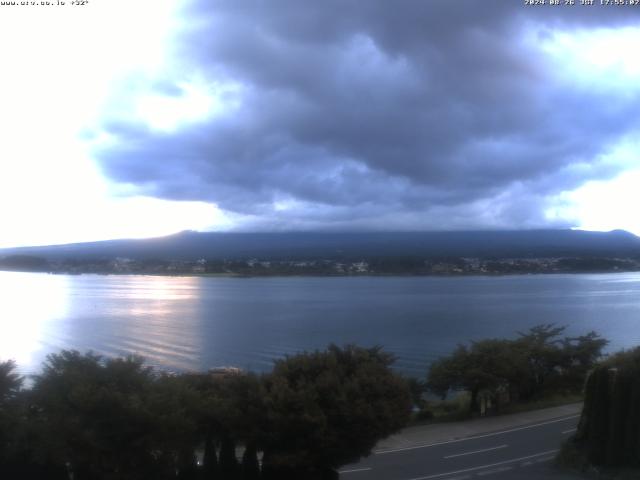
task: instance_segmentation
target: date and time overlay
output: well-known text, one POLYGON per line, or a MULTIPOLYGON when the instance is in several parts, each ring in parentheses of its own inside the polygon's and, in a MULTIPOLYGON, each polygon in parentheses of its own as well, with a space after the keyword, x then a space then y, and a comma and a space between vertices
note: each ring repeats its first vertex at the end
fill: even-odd
MULTIPOLYGON (((524 6, 540 7, 547 6, 593 6, 597 5, 606 6, 636 6, 640 7, 640 0, 521 0, 524 6)), ((88 6, 93 0, 0 0, 0 6, 23 6, 28 7, 45 6, 88 6)))
POLYGON ((71 6, 75 7, 80 6, 88 6, 92 0, 0 0, 0 6, 12 6, 35 7, 48 7, 53 6, 62 7, 71 6))
POLYGON ((523 4, 526 6, 591 6, 601 5, 602 6, 636 6, 640 7, 640 0, 523 0, 523 4))

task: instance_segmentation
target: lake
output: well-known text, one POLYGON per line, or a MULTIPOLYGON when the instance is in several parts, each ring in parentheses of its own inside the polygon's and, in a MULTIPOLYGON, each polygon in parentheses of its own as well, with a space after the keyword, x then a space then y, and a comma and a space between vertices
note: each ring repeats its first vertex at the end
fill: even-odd
POLYGON ((269 371, 274 359, 303 350, 321 349, 333 342, 339 344, 354 343, 364 346, 380 345, 397 356, 396 369, 422 378, 432 360, 451 351, 460 342, 491 337, 515 337, 518 332, 540 323, 567 325, 567 334, 578 335, 595 330, 611 341, 609 351, 640 345, 640 273, 555 275, 533 275, 490 277, 330 277, 229 278, 142 276, 58 275, 0 272, 0 359, 15 358, 22 373, 35 373, 47 354, 64 349, 92 350, 103 355, 140 354, 151 364, 174 370, 187 370, 232 365, 256 371, 269 371))

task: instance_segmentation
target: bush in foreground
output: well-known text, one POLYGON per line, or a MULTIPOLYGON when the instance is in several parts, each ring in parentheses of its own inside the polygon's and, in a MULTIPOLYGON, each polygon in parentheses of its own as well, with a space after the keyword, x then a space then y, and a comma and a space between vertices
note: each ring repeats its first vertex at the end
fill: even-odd
POLYGON ((585 403, 577 431, 572 440, 576 450, 582 453, 589 464, 599 466, 640 468, 640 347, 633 350, 619 353, 594 369, 588 378, 585 389, 585 403))
POLYGON ((65 351, 48 357, 30 389, 23 390, 13 362, 0 364, 0 479, 92 480, 181 479, 334 478, 336 468, 370 453, 377 441, 403 427, 408 421, 411 403, 407 383, 389 369, 393 358, 378 348, 366 349, 353 346, 339 347, 332 345, 327 350, 291 356, 277 362, 271 374, 260 376, 245 373, 217 374, 206 373, 174 375, 162 374, 147 366, 137 357, 106 359, 93 354, 65 351), (245 449, 241 464, 235 458, 236 445, 245 449), (264 452, 262 469, 258 461, 258 452, 264 452))
MULTIPOLYGON (((315 473, 332 470, 369 454, 377 441, 397 431, 408 422, 411 410, 411 396, 406 382, 389 369, 394 359, 379 348, 366 349, 350 346, 343 349, 331 345, 327 351, 299 355, 276 362, 273 372, 264 383, 269 435, 264 438, 265 466, 273 470, 287 469, 291 478, 311 478, 300 476, 302 472, 315 473)), ((281 473, 277 478, 284 478, 281 473)))

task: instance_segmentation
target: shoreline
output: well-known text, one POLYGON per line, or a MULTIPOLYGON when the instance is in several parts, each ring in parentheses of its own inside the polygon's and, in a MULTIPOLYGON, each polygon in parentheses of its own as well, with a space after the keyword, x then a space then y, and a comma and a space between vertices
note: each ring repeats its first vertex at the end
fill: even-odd
POLYGON ((471 277, 490 278, 516 276, 577 275, 592 275, 640 273, 640 270, 601 270, 585 271, 581 270, 567 271, 542 271, 528 272, 480 273, 476 272, 464 273, 363 273, 356 274, 350 273, 321 273, 261 274, 248 274, 231 272, 225 273, 194 273, 188 272, 180 273, 150 272, 109 272, 89 271, 83 272, 32 270, 0 269, 0 272, 15 273, 25 273, 74 276, 88 275, 111 276, 139 276, 162 277, 174 277, 225 278, 244 278, 248 279, 265 278, 467 278, 471 277))

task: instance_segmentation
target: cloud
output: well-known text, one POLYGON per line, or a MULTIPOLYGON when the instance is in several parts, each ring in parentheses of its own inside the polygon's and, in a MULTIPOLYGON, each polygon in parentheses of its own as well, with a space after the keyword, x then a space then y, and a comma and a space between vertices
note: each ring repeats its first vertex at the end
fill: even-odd
POLYGON ((611 155, 619 143, 639 129, 640 90, 595 88, 588 82, 572 81, 572 75, 585 74, 554 50, 557 41, 582 35, 638 26, 640 16, 632 9, 573 6, 528 7, 507 1, 354 2, 337 0, 312 3, 285 0, 273 2, 191 2, 183 11, 184 28, 175 39, 172 65, 161 77, 128 91, 118 110, 105 115, 101 129, 112 140, 94 150, 103 172, 114 181, 136 186, 136 193, 168 199, 211 202, 243 219, 238 228, 288 229, 303 228, 488 228, 566 225, 571 220, 545 217, 553 198, 590 180, 613 177, 628 166, 611 155), (140 99, 164 95, 174 107, 193 100, 193 88, 209 96, 206 110, 185 118, 163 129, 140 113, 140 99))

